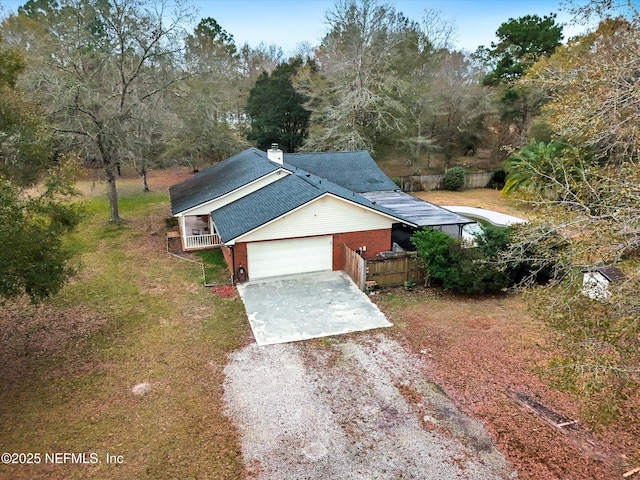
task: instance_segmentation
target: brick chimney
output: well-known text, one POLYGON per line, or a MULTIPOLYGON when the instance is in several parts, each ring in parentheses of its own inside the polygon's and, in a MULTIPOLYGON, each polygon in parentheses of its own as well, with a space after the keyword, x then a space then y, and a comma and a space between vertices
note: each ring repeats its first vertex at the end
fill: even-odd
POLYGON ((278 144, 276 143, 272 143, 271 147, 267 150, 267 158, 272 161, 281 165, 283 164, 283 151, 278 148, 278 144))

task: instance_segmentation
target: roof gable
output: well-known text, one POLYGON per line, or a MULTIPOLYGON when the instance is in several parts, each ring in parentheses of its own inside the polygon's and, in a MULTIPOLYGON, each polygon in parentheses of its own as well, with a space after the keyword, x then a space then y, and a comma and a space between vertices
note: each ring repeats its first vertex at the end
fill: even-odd
POLYGON ((284 163, 296 167, 330 181, 351 191, 360 193, 364 192, 398 190, 399 188, 388 176, 383 173, 368 152, 363 151, 347 152, 300 153, 290 154, 284 154, 284 163))
POLYGON ((217 231, 223 242, 227 242, 260 226, 298 207, 319 196, 321 192, 308 186, 304 181, 294 175, 290 175, 281 179, 231 203, 211 213, 217 231))
POLYGON ((250 148, 225 160, 197 173, 189 179, 170 187, 169 191, 172 214, 176 214, 224 195, 279 169, 281 166, 267 159, 266 153, 254 148, 250 148))

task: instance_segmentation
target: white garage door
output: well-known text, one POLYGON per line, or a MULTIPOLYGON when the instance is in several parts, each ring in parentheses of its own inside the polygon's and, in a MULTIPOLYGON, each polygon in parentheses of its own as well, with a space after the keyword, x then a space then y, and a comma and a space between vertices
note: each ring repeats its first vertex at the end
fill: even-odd
POLYGON ((267 277, 332 269, 332 236, 328 236, 250 243, 247 247, 249 278, 256 279, 267 277))

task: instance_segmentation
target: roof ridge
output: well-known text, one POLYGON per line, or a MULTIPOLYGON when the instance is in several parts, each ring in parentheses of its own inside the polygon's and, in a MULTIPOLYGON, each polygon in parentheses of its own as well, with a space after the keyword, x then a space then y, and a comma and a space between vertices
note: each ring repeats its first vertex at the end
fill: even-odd
MULTIPOLYGON (((253 151, 251 152, 259 154, 259 156, 263 158, 267 158, 267 153, 255 147, 249 147, 248 150, 253 151)), ((238 152, 241 153, 243 152, 238 152)))
POLYGON ((366 153, 371 154, 366 150, 361 150, 336 151, 314 152, 290 152, 284 153, 284 156, 307 155, 326 155, 345 154, 362 153, 366 153))
MULTIPOLYGON (((300 168, 296 172, 302 173, 302 175, 298 174, 296 176, 318 190, 323 194, 328 194, 336 196, 344 200, 358 204, 365 207, 373 208, 377 210, 382 211, 375 201, 368 198, 362 194, 340 185, 327 179, 306 171, 300 168), (313 177, 318 179, 317 184, 314 180, 313 177), (322 183, 323 179, 325 182, 324 187, 322 183)), ((391 211, 385 211, 386 214, 395 213, 391 211)))
MULTIPOLYGON (((312 186, 322 191, 327 192, 326 185, 330 186, 334 186, 340 189, 349 190, 337 184, 328 179, 312 173, 305 170, 301 168, 297 168, 293 173, 298 177, 312 186), (325 187, 321 187, 323 179, 325 182, 325 187), (317 179, 317 182, 314 180, 317 179)), ((355 194, 357 192, 351 192, 355 194)))

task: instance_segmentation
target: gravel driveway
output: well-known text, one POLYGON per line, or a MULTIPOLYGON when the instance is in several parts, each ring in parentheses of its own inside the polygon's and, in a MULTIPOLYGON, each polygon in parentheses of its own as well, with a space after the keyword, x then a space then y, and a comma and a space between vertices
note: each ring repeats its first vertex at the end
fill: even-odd
POLYGON ((228 414, 239 428, 245 465, 254 479, 474 479, 483 480, 517 478, 496 449, 480 423, 465 416, 425 375, 426 366, 419 357, 409 354, 396 342, 383 334, 358 336, 353 338, 335 337, 313 342, 259 346, 253 344, 233 354, 225 370, 225 401, 228 414))

